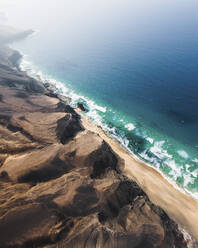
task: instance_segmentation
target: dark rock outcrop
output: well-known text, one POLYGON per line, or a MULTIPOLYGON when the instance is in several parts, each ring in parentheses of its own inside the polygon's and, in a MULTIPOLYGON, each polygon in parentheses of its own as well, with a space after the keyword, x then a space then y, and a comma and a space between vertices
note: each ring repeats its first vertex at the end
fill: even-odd
POLYGON ((81 102, 77 103, 77 107, 82 111, 84 111, 82 112, 86 111, 86 109, 83 104, 84 103, 79 103, 81 102))
POLYGON ((74 115, 70 114, 68 114, 62 118, 58 120, 57 125, 57 127, 56 132, 57 136, 62 144, 64 144, 70 139, 74 137, 78 132, 83 130, 83 127, 81 126, 79 116, 74 115))

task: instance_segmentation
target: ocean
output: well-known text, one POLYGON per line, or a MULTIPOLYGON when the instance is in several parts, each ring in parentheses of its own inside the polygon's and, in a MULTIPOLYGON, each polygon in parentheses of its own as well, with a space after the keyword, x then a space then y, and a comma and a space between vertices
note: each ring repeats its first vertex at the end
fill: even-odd
POLYGON ((17 13, 16 7, 9 9, 8 14, 10 24, 37 30, 33 36, 11 45, 25 55, 21 65, 23 69, 45 81, 49 81, 56 86, 58 92, 72 97, 72 105, 76 106, 77 102, 82 102, 87 110, 84 116, 103 128, 109 135, 116 139, 129 151, 160 172, 169 180, 198 199, 198 34, 197 30, 198 24, 198 2, 193 0, 185 1, 142 1, 123 1, 119 0, 106 3, 102 1, 80 0, 78 3, 74 1, 49 1, 48 8, 44 10, 44 3, 40 5, 37 0, 26 11, 26 19, 17 13))

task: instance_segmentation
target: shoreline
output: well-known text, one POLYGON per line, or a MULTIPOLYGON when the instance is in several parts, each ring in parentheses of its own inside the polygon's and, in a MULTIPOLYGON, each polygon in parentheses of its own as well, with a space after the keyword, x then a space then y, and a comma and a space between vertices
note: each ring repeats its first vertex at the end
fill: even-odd
MULTIPOLYGON (((55 248, 57 244, 63 247, 112 247, 138 247, 193 248, 197 246, 197 242, 181 229, 178 225, 185 227, 192 236, 197 238, 196 227, 196 219, 190 214, 180 221, 176 221, 178 215, 182 216, 184 208, 180 209, 181 213, 175 214, 177 206, 170 212, 173 207, 170 203, 170 194, 179 193, 158 174, 155 170, 136 161, 114 140, 106 135, 101 129, 80 116, 69 104, 69 99, 52 92, 39 81, 28 76, 27 72, 19 72, 16 67, 16 58, 12 49, 5 58, 6 64, 2 61, 0 84, 1 91, 0 98, 1 111, 0 126, 0 146, 2 150, 0 157, 0 199, 2 203, 0 207, 0 229, 1 233, 0 244, 6 247, 24 247, 28 244, 40 247, 46 247, 55 248)), ((178 195, 178 201, 183 199, 184 195, 178 195)), ((192 201, 186 203, 193 207, 192 201)))
MULTIPOLYGON (((31 62, 27 60, 27 62, 24 58, 26 55, 17 50, 21 55, 21 60, 19 64, 19 69, 23 71, 29 75, 29 76, 34 78, 37 80, 41 81, 45 88, 46 83, 53 87, 47 87, 48 90, 59 95, 63 95, 65 97, 69 97, 72 99, 74 97, 70 97, 70 93, 70 89, 61 82, 55 79, 44 75, 44 79, 41 71, 41 76, 40 74, 40 70, 38 75, 34 70, 35 69, 31 68, 31 62), (31 72, 25 70, 24 66, 20 67, 23 63, 28 64, 30 63, 30 68, 27 69, 32 71, 29 71, 31 72), (62 90, 62 88, 66 88, 69 93, 60 93, 58 92, 62 90), (53 83, 51 81, 52 79, 53 83)), ((181 186, 175 181, 170 177, 165 174, 164 172, 157 168, 152 165, 152 162, 146 161, 142 158, 133 152, 126 146, 124 145, 120 139, 112 134, 107 134, 108 131, 103 129, 102 124, 96 124, 91 122, 93 121, 89 119, 89 116, 81 116, 84 118, 88 120, 94 125, 99 126, 106 134, 109 137, 116 141, 119 145, 122 148, 139 163, 142 163, 147 166, 153 169, 157 172, 170 184, 175 188, 182 193, 187 195, 193 199, 197 202, 198 202, 198 192, 194 192, 194 193, 187 189, 181 186)), ((77 93, 73 92, 73 90, 71 90, 71 91, 74 96, 75 99, 77 94, 77 93)), ((86 96, 83 100, 87 101, 86 96)), ((11 49, 15 49, 13 48, 11 47, 11 49)))
MULTIPOLYGON (((179 186, 175 187, 174 183, 169 182, 169 179, 167 178, 159 171, 151 165, 148 164, 135 155, 131 153, 124 147, 117 140, 112 137, 108 136, 102 128, 94 124, 89 120, 82 115, 80 109, 75 109, 78 114, 80 114, 83 125, 86 129, 98 134, 101 138, 105 140, 115 153, 119 155, 125 162, 123 174, 130 179, 135 181, 139 186, 148 196, 151 201, 158 206, 165 210, 165 211, 169 216, 172 219, 186 232, 193 236, 197 241, 198 239, 198 219, 198 203, 196 199, 189 193, 183 189, 179 186)), ((54 90, 48 88, 46 89, 54 93, 54 90)), ((29 72, 23 71, 32 77, 34 76, 28 73, 29 72)), ((44 86, 44 83, 40 77, 41 82, 44 86)), ((63 97, 69 97, 64 95, 63 95, 63 97)), ((35 77, 35 79, 39 79, 35 77)))

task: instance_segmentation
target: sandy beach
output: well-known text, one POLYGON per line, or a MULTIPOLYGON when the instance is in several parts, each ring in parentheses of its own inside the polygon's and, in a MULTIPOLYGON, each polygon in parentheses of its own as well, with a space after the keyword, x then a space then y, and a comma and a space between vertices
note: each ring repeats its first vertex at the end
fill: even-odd
POLYGON ((128 177, 137 182, 140 187, 144 190, 150 199, 153 203, 159 206, 166 211, 170 218, 177 222, 180 226, 186 230, 193 236, 198 240, 198 202, 188 195, 183 193, 178 190, 172 185, 159 173, 154 169, 134 159, 131 154, 127 153, 116 141, 106 135, 100 127, 96 127, 83 117, 82 119, 83 125, 89 130, 95 132, 111 146, 112 150, 120 156, 124 160, 125 164, 124 171, 123 173, 128 177))

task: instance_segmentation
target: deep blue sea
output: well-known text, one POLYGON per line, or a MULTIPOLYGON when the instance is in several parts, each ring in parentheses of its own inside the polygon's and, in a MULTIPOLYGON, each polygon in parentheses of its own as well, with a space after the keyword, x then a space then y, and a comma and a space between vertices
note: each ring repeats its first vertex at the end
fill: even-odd
POLYGON ((194 196, 198 195, 198 13, 198 2, 193 0, 185 1, 154 1, 140 1, 110 0, 107 4, 103 1, 92 1, 88 0, 76 2, 59 0, 55 4, 50 1, 48 8, 39 12, 39 6, 35 4, 27 11, 25 20, 21 16, 13 15, 11 22, 17 17, 16 24, 30 28, 38 30, 34 35, 25 40, 12 45, 24 54, 23 68, 55 84, 62 93, 72 96, 74 106, 79 101, 84 103, 87 109, 85 116, 104 129, 130 151, 161 172, 168 178, 194 194, 194 196))

